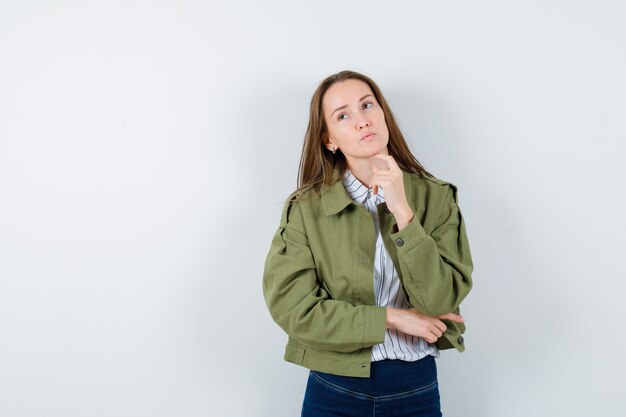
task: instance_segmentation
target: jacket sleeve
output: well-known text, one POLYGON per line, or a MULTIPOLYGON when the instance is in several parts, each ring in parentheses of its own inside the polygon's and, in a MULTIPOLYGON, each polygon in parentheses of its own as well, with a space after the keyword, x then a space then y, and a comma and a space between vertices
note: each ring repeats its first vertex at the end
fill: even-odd
POLYGON ((464 221, 458 203, 456 186, 448 183, 448 187, 443 208, 439 216, 438 224, 429 236, 416 217, 401 230, 397 232, 397 223, 390 232, 390 236, 396 247, 404 286, 411 304, 419 311, 432 316, 458 311, 460 304, 472 288, 472 278, 473 264, 464 221))
POLYGON ((273 319, 288 335, 311 347, 340 352, 351 352, 383 342, 386 326, 386 308, 372 305, 353 305, 344 301, 332 299, 320 283, 304 226, 299 202, 290 203, 289 199, 283 210, 280 224, 273 237, 264 267, 263 284, 263 292, 266 304, 273 319))

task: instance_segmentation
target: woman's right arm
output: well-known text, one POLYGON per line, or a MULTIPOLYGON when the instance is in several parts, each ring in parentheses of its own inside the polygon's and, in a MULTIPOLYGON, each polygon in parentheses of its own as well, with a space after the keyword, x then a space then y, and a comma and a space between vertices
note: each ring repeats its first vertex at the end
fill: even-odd
POLYGON ((434 317, 428 316, 416 311, 414 308, 408 309, 402 309, 387 307, 387 328, 396 329, 404 333, 411 335, 420 336, 430 343, 435 343, 443 334, 448 328, 441 319, 446 319, 461 323, 465 322, 461 316, 453 313, 449 313, 434 317))
POLYGON ((305 344, 327 350, 342 352, 351 352, 383 342, 387 325, 387 313, 385 307, 373 305, 353 305, 344 301, 332 299, 319 283, 316 268, 304 227, 300 204, 288 200, 283 210, 279 227, 275 233, 265 262, 263 280, 263 291, 265 302, 274 321, 289 335, 305 344))

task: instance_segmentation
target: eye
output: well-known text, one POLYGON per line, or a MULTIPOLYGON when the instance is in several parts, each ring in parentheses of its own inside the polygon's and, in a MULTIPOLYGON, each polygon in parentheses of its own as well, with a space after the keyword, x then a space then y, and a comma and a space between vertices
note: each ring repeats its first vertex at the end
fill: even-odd
POLYGON ((338 120, 345 120, 341 118, 343 117, 341 116, 347 116, 347 114, 343 113, 338 116, 338 120))
POLYGON ((373 103, 370 102, 366 102, 362 105, 365 106, 369 105, 370 106, 365 108, 369 108, 373 107, 373 103))

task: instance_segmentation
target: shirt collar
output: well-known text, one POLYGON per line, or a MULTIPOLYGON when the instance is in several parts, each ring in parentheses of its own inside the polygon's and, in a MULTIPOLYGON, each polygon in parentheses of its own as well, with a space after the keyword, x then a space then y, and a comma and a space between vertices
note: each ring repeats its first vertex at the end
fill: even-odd
POLYGON ((342 179, 344 187, 353 201, 363 204, 370 198, 374 198, 375 203, 378 204, 384 200, 383 188, 379 187, 376 195, 372 194, 372 190, 367 187, 347 168, 342 179))

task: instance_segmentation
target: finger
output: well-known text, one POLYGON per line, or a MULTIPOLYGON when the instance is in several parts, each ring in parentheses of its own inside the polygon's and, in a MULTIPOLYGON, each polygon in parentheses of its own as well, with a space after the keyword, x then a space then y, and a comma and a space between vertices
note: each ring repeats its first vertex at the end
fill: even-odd
POLYGON ((464 323, 465 322, 464 318, 460 315, 459 315, 452 313, 447 313, 442 315, 436 316, 441 319, 447 319, 456 322, 460 323, 464 323))
POLYGON ((382 186, 380 187, 390 186, 394 184, 391 178, 392 174, 387 171, 380 171, 373 175, 369 184, 370 189, 371 188, 375 185, 382 186))
POLYGON ((434 325, 430 331, 438 338, 442 336, 443 332, 441 329, 434 325))
POLYGON ((373 156, 382 159, 384 159, 388 164, 391 170, 400 170, 400 168, 393 157, 390 155, 381 154, 377 154, 373 156))
POLYGON ((370 180, 370 184, 373 185, 375 181, 376 182, 380 183, 380 181, 385 181, 389 182, 394 180, 395 174, 392 172, 387 170, 383 170, 379 168, 378 168, 376 169, 375 169, 370 180))
POLYGON ((435 343, 437 340, 438 339, 434 334, 430 333, 424 337, 430 343, 435 343))
POLYGON ((447 326, 443 322, 439 320, 435 320, 435 325, 438 329, 439 330, 443 333, 447 330, 447 326))
POLYGON ((385 171, 379 171, 373 175, 371 180, 369 184, 369 188, 371 188, 373 192, 373 194, 377 194, 379 185, 380 186, 387 185, 388 181, 385 179, 381 180, 378 176, 383 172, 387 172, 385 171))
POLYGON ((374 172, 374 173, 372 177, 381 178, 393 178, 394 174, 392 171, 378 169, 378 171, 374 172))

